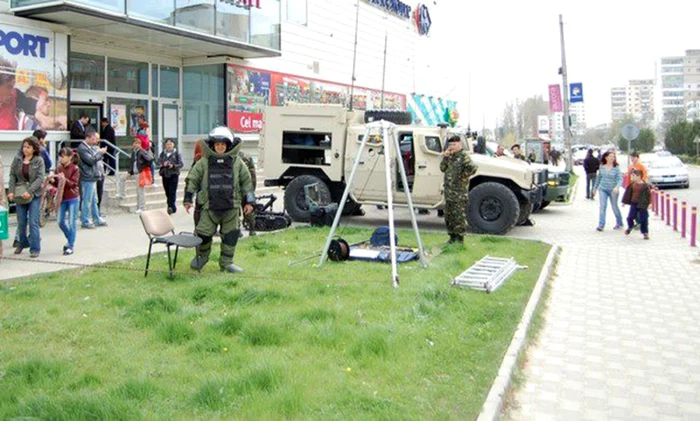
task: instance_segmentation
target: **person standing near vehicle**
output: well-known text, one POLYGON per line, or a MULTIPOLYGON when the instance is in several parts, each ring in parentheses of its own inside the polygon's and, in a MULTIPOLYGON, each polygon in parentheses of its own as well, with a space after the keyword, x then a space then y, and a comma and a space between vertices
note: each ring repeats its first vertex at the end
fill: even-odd
POLYGON ((511 152, 513 153, 513 157, 517 159, 519 159, 523 161, 527 161, 526 157, 522 154, 521 150, 520 145, 516 143, 517 144, 512 145, 511 148, 511 152))
POLYGON ((80 176, 80 189, 82 201, 81 208, 81 227, 88 229, 108 225, 100 215, 96 191, 99 177, 99 163, 106 152, 106 148, 93 149, 99 142, 98 136, 94 128, 88 127, 85 136, 85 140, 79 145, 78 149, 80 176))
POLYGON ((40 243, 40 207, 42 183, 45 177, 45 165, 40 153, 40 144, 36 138, 29 137, 24 139, 22 146, 22 153, 16 156, 11 166, 8 194, 9 201, 14 201, 17 205, 17 215, 19 238, 19 243, 14 252, 20 255, 25 248, 30 247, 30 257, 35 258, 39 257, 41 248, 40 243), (27 232, 28 226, 30 232, 28 237, 27 232))
POLYGON ((444 174, 444 180, 445 210, 444 217, 449 237, 449 243, 463 243, 467 228, 466 219, 466 208, 469 179, 477 170, 477 166, 473 164, 469 156, 462 148, 461 137, 454 135, 448 139, 448 145, 440 164, 440 169, 444 174))
POLYGON ((175 147, 173 139, 166 139, 164 149, 161 153, 158 160, 159 166, 159 173, 161 176, 167 200, 167 210, 168 214, 172 214, 176 213, 176 198, 180 171, 184 164, 181 156, 175 147))
POLYGON ((221 242, 220 269, 230 273, 242 273, 243 269, 233 264, 235 249, 239 238, 240 214, 241 205, 245 216, 252 211, 255 200, 250 173, 238 155, 241 147, 240 138, 235 138, 231 129, 221 126, 211 131, 206 142, 202 143, 203 156, 194 166, 187 177, 184 206, 188 214, 193 205, 193 195, 197 193, 197 202, 202 205, 201 215, 194 233, 202 239, 202 243, 197 249, 197 254, 190 264, 191 269, 200 270, 209 262, 213 237, 218 227, 220 227, 221 242))
POLYGON ((603 154, 601 161, 601 166, 599 169, 599 173, 594 186, 594 190, 592 196, 595 197, 596 191, 600 191, 600 202, 599 223, 596 231, 603 231, 606 222, 607 202, 610 201, 616 220, 616 224, 613 229, 617 230, 623 228, 623 222, 620 210, 618 205, 619 195, 619 190, 622 184, 622 175, 616 159, 616 155, 614 151, 608 151, 603 154))
POLYGON ((600 166, 600 162, 593 154, 593 149, 588 149, 586 157, 583 162, 583 166, 586 173, 586 199, 593 199, 594 191, 593 187, 595 186, 597 174, 600 166))
POLYGON ((51 181, 53 185, 58 185, 58 177, 64 177, 65 183, 62 199, 58 214, 58 223, 59 227, 66 237, 67 243, 63 247, 63 255, 70 255, 74 253, 77 230, 77 223, 78 211, 80 200, 80 171, 77 165, 78 157, 71 148, 65 147, 59 151, 59 165, 51 181))
POLYGON ((649 217, 648 208, 651 202, 651 190, 648 184, 641 179, 642 173, 638 170, 632 170, 630 174, 631 181, 623 196, 621 203, 631 205, 627 219, 628 227, 625 231, 625 235, 629 235, 632 231, 635 225, 635 221, 638 221, 641 226, 641 232, 645 240, 649 240, 649 232, 648 219, 649 217))

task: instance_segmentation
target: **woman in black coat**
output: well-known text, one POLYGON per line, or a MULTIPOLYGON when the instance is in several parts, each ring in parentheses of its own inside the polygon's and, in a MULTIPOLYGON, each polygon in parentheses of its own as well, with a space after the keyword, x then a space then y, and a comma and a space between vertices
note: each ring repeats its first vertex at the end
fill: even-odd
POLYGON ((183 161, 181 156, 175 147, 174 141, 168 138, 165 142, 165 148, 161 153, 158 160, 159 166, 159 173, 162 177, 163 185, 167 199, 168 213, 172 214, 176 212, 176 197, 179 180, 179 175, 183 165, 183 161))

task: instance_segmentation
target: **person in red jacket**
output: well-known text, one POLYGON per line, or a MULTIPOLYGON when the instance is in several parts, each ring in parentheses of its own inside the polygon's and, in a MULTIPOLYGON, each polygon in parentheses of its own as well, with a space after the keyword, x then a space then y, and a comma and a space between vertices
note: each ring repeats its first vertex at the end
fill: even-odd
POLYGON ((64 178, 65 182, 63 195, 58 215, 58 223, 67 240, 67 244, 63 248, 63 255, 70 255, 74 253, 74 248, 76 239, 78 211, 80 200, 80 170, 76 164, 78 159, 77 155, 71 148, 65 147, 59 151, 59 160, 60 164, 56 170, 56 174, 52 178, 52 184, 57 185, 60 177, 64 178))

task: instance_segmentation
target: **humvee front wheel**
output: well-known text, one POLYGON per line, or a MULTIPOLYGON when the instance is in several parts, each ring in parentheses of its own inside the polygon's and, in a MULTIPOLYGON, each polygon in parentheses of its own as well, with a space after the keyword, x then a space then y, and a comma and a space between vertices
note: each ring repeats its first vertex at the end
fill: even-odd
POLYGON ((319 203, 323 205, 331 204, 331 193, 326 183, 316 176, 308 175, 302 175, 293 179, 287 186, 285 190, 284 201, 286 211, 295 222, 309 222, 310 218, 310 214, 308 206, 306 202, 306 194, 303 186, 314 184, 318 184, 319 203))
POLYGON ((472 231, 479 233, 502 235, 508 232, 517 223, 520 212, 520 206, 514 193, 505 185, 495 182, 486 182, 477 186, 469 192, 467 207, 467 222, 472 231))

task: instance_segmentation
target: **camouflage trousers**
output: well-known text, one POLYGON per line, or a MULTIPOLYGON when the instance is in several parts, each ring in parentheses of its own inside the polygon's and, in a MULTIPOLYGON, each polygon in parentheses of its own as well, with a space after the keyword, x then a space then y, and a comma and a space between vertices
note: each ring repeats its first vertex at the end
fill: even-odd
POLYGON ((467 196, 466 195, 451 195, 447 196, 444 211, 444 219, 446 224, 448 235, 465 235, 467 230, 467 196))

